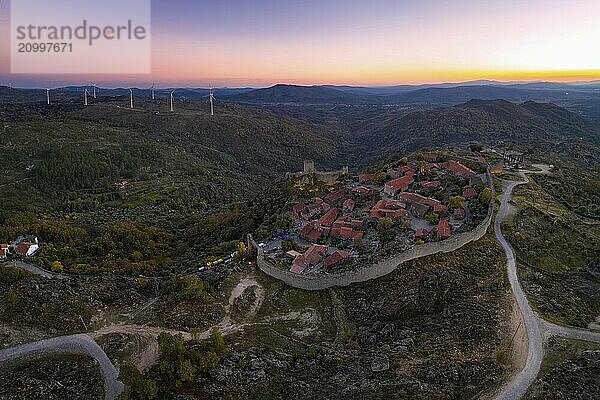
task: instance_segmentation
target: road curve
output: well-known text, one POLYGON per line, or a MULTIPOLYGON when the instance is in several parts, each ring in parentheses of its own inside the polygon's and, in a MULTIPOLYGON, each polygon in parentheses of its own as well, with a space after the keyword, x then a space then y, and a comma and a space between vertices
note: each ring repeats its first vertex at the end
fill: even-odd
POLYGON ((525 184, 529 182, 528 178, 523 174, 520 175, 525 179, 519 182, 510 182, 505 185, 501 199, 501 205, 496 217, 494 225, 494 232, 497 239, 504 249, 507 259, 507 271, 510 284, 524 321, 528 339, 528 353, 525 367, 508 382, 497 397, 498 400, 520 399, 526 392, 536 378, 540 368, 543 357, 543 339, 537 317, 531 308, 522 289, 518 279, 515 258, 515 254, 513 249, 501 232, 501 224, 509 213, 509 208, 508 203, 511 197, 513 189, 518 185, 525 184))
POLYGON ((66 276, 62 274, 53 273, 40 268, 38 266, 20 261, 7 262, 8 265, 12 264, 16 267, 30 272, 36 275, 41 276, 45 278, 52 279, 50 278, 64 279, 66 276))
POLYGON ((600 343, 600 332, 591 331, 591 330, 568 326, 562 326, 554 324, 544 320, 541 321, 546 332, 550 335, 562 336, 563 337, 593 342, 600 343))
POLYGON ((102 349, 88 335, 82 334, 65 336, 48 339, 32 343, 25 344, 4 350, 0 350, 0 363, 18 359, 29 355, 52 354, 79 354, 88 355, 96 359, 99 363, 102 374, 105 380, 105 398, 108 400, 114 400, 124 389, 124 385, 117 380, 118 373, 116 369, 102 349))

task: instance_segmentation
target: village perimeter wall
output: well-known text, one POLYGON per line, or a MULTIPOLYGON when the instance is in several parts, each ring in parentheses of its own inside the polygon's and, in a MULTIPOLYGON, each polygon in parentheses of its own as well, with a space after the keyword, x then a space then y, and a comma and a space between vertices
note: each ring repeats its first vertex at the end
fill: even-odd
POLYGON ((402 263, 419 258, 441 253, 449 253, 457 250, 467 244, 481 239, 486 233, 492 221, 495 198, 493 183, 488 172, 488 181, 492 190, 492 195, 486 218, 472 231, 460 234, 439 242, 431 242, 416 246, 407 251, 387 259, 380 261, 376 264, 351 271, 340 273, 306 275, 293 273, 287 270, 280 269, 268 262, 265 258, 263 249, 253 244, 258 249, 257 264, 261 271, 274 278, 278 279, 295 288, 313 291, 339 286, 347 286, 354 283, 362 282, 382 277, 396 270, 402 263))

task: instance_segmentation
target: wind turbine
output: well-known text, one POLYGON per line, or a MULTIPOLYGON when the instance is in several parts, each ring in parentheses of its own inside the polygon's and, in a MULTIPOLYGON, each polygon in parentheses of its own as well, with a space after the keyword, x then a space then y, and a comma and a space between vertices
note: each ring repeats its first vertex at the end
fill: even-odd
POLYGON ((89 89, 85 88, 84 95, 84 105, 87 106, 88 106, 88 90, 89 89))
POLYGON ((46 93, 47 105, 50 105, 50 89, 48 88, 46 88, 46 93))
POLYGON ((151 87, 151 96, 152 100, 155 100, 155 84, 154 81, 151 87))
POLYGON ((173 103, 174 97, 173 97, 175 90, 173 90, 172 92, 171 90, 170 97, 170 111, 173 112, 174 110, 174 101, 173 103))
POLYGON ((133 93, 132 89, 129 89, 130 93, 130 108, 133 109, 134 109, 133 97, 133 93))
POLYGON ((97 97, 96 90, 96 86, 97 85, 93 84, 93 98, 96 99, 97 97))
POLYGON ((209 95, 208 95, 210 103, 211 115, 212 116, 214 116, 214 104, 213 104, 215 99, 213 90, 211 86, 209 84, 209 95))

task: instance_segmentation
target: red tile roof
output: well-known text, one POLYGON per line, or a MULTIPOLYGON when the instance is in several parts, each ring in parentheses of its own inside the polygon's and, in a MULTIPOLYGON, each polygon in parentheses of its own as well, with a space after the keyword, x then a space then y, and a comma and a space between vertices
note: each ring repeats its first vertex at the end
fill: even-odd
POLYGON ((428 233, 427 229, 423 228, 418 228, 415 233, 415 237, 420 238, 427 235, 428 233))
POLYGON ((352 192, 358 193, 360 195, 366 195, 372 192, 373 190, 364 186, 360 186, 352 189, 352 192))
POLYGON ((317 224, 321 226, 327 227, 331 227, 336 218, 338 214, 338 209, 334 207, 333 207, 325 214, 320 218, 317 220, 317 224))
POLYGON ((472 198, 477 196, 477 191, 473 188, 466 188, 468 189, 464 190, 463 195, 464 198, 472 198))
POLYGON ((340 236, 349 238, 352 237, 353 237, 353 228, 351 227, 341 227, 340 230, 340 236))
POLYGON ((17 254, 22 255, 26 255, 29 249, 32 245, 32 243, 28 242, 22 242, 18 244, 15 250, 17 254))
POLYGON ((348 189, 346 187, 342 187, 342 188, 328 194, 325 198, 326 201, 332 205, 338 201, 347 193, 348 193, 348 189))
POLYGON ((359 227, 363 226, 364 221, 362 220, 352 220, 351 223, 353 227, 359 227))
POLYGON ((447 209, 447 208, 444 204, 438 203, 436 204, 434 204, 433 207, 434 212, 439 212, 447 209))
POLYGON ((443 238, 447 238, 451 236, 451 231, 448 219, 447 218, 443 218, 439 220, 437 231, 438 237, 443 238))
POLYGON ((370 213, 370 218, 380 218, 384 215, 392 218, 409 215, 404 209, 407 205, 405 203, 399 200, 379 200, 373 208, 370 213))
POLYGON ((323 233, 328 233, 328 231, 321 231, 323 230, 317 228, 315 222, 311 222, 305 226, 299 231, 300 235, 306 238, 311 241, 315 241, 321 237, 323 233))
POLYGON ((429 197, 425 197, 418 194, 412 193, 408 193, 399 193, 399 197, 408 201, 424 204, 433 207, 434 211, 437 212, 447 209, 447 207, 439 201, 435 199, 429 197))
POLYGON ((300 213, 304 210, 305 206, 305 204, 304 203, 300 203, 293 206, 293 212, 296 217, 296 218, 300 219, 301 218, 300 213))
POLYGON ((345 200, 343 204, 343 206, 348 207, 353 207, 355 203, 356 202, 352 199, 350 198, 346 200, 345 200))
POLYGON ((457 175, 462 176, 466 176, 476 174, 471 169, 465 166, 459 162, 454 160, 450 160, 441 164, 441 166, 445 169, 450 171, 457 175))
POLYGON ((328 248, 327 246, 319 245, 312 245, 303 255, 306 259, 310 265, 314 265, 320 262, 324 254, 327 252, 328 248))
POLYGON ((396 191, 408 188, 409 185, 414 182, 414 179, 410 176, 405 176, 398 178, 390 181, 385 184, 385 186, 390 188, 396 191))
POLYGON ((379 211, 381 209, 385 208, 386 200, 379 200, 372 209, 370 213, 370 217, 373 218, 380 218, 379 211))
MULTIPOLYGON (((290 269, 290 273, 291 272, 299 274, 303 272, 306 269, 307 265, 303 262, 297 262, 295 260, 290 269)), ((302 257, 297 257, 296 260, 300 259, 302 257)))
POLYGON ((339 237, 352 238, 358 235, 361 231, 356 231, 352 228, 362 225, 362 221, 356 220, 352 220, 346 216, 341 216, 335 221, 331 230, 331 237, 339 237))
POLYGON ((0 249, 2 249, 7 250, 8 248, 8 244, 0 244, 0 249))
POLYGON ((342 215, 335 220, 332 226, 332 227, 337 228, 339 228, 345 224, 347 217, 348 216, 342 215))
POLYGON ((327 246, 315 245, 311 245, 305 253, 295 258, 290 271, 296 273, 301 273, 309 266, 318 264, 322 259, 328 248, 327 246))
POLYGON ((406 210, 402 209, 383 209, 378 212, 385 214, 384 215, 387 217, 393 219, 400 217, 403 217, 408 216, 408 212, 406 210))
POLYGON ((403 175, 404 174, 397 169, 391 168, 389 168, 386 172, 390 177, 394 179, 399 177, 403 175))
POLYGON ((372 181, 376 179, 377 178, 377 174, 375 173, 370 173, 366 174, 359 174, 359 180, 360 182, 367 181, 372 181))
POLYGON ((348 251, 342 250, 338 250, 325 258, 324 262, 324 266, 327 268, 332 266, 344 260, 349 258, 350 255, 348 251))

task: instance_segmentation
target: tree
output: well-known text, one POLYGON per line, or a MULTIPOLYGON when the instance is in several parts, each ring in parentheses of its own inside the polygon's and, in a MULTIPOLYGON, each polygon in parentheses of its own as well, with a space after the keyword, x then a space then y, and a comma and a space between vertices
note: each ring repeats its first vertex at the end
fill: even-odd
POLYGON ((400 225, 403 230, 409 230, 407 229, 411 228, 411 221, 409 218, 405 217, 406 218, 402 218, 401 223, 401 225, 400 225))
POLYGON ((487 205, 490 203, 492 196, 492 190, 488 187, 487 187, 481 192, 480 197, 480 199, 481 203, 487 205))
POLYGON ((77 316, 83 316, 87 314, 88 312, 88 308, 84 301, 80 298, 77 298, 74 303, 73 306, 73 310, 77 316))
POLYGON ((20 303, 20 299, 18 295, 14 292, 12 291, 8 291, 4 297, 4 301, 7 307, 7 308, 11 308, 15 307, 20 303))
POLYGON ((449 199, 449 207, 452 209, 459 208, 463 208, 465 199, 461 196, 451 196, 449 199))
POLYGON ((236 252, 234 256, 234 260, 237 262, 241 262, 245 260, 248 256, 246 248, 244 243, 243 242, 239 242, 236 252))
POLYGON ((429 212, 431 213, 429 213, 425 215, 425 220, 427 221, 431 224, 437 224, 439 221, 439 214, 429 212))
POLYGON ((214 368, 218 365, 219 359, 219 358, 216 353, 212 351, 207 351, 209 352, 204 353, 200 360, 199 366, 202 371, 207 371, 214 368))
POLYGON ((282 242, 282 250, 285 252, 291 251, 292 250, 299 251, 300 248, 299 247, 295 240, 290 238, 291 239, 284 239, 282 242))
POLYGON ((228 354, 229 350, 223 338, 218 326, 213 326, 211 330, 210 340, 211 342, 211 348, 217 355, 221 355, 228 354))
POLYGON ((388 176, 386 173, 380 172, 375 179, 375 183, 382 185, 388 180, 388 176))
POLYGON ((391 229, 393 225, 393 222, 391 218, 385 217, 384 218, 380 218, 378 222, 378 229, 380 233, 386 232, 387 231, 391 229))
POLYGON ((129 389, 129 393, 122 398, 135 398, 144 400, 147 399, 149 400, 157 398, 158 390, 155 381, 144 379, 141 373, 133 363, 128 362, 121 365, 117 379, 127 386, 129 389))
POLYGON ((407 165, 408 163, 408 157, 404 156, 401 159, 400 157, 399 163, 403 165, 407 165))
POLYGON ((158 337, 159 350, 161 355, 168 361, 172 361, 183 355, 185 351, 184 339, 182 334, 173 335, 167 332, 161 332, 158 337))
POLYGON ((178 374, 179 378, 177 382, 177 386, 181 386, 181 382, 192 382, 197 371, 196 367, 192 364, 190 360, 185 359, 178 362, 178 374))
POLYGON ((64 268, 61 262, 57 260, 51 263, 51 271, 54 272, 59 273, 63 272, 64 268))
POLYGON ((386 243, 390 242, 394 239, 395 235, 395 232, 392 230, 388 230, 381 233, 380 234, 380 240, 382 243, 386 243))
POLYGON ((143 254, 141 252, 136 250, 132 254, 132 259, 136 262, 138 262, 142 260, 143 258, 143 254))
POLYGON ((206 304, 209 300, 209 295, 208 290, 210 285, 197 276, 190 276, 192 277, 182 278, 181 290, 178 295, 180 300, 201 300, 206 304))
POLYGON ((192 337, 192 340, 197 341, 199 340, 200 336, 200 332, 198 328, 192 328, 190 332, 192 337))

